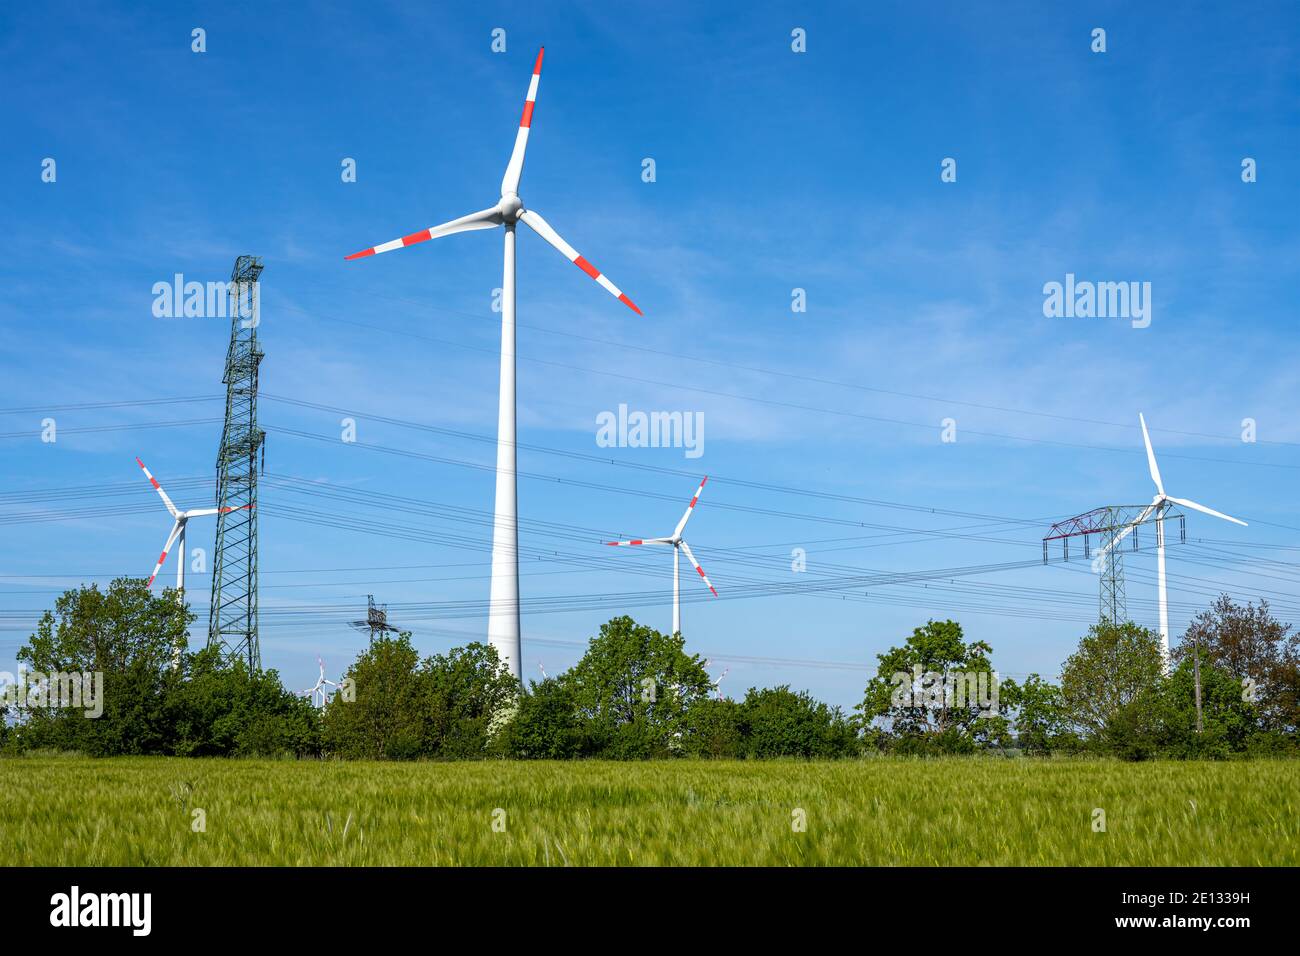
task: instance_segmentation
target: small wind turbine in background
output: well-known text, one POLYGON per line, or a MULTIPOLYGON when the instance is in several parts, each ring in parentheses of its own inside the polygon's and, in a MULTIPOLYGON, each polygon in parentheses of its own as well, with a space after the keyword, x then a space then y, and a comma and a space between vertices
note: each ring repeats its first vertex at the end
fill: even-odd
POLYGON ((1166 674, 1170 666, 1166 573, 1164 518, 1172 503, 1247 527, 1246 522, 1190 500, 1166 495, 1150 439, 1144 416, 1138 413, 1150 472, 1157 493, 1149 505, 1098 553, 1103 558, 1109 550, 1115 547, 1139 525, 1154 515, 1156 529, 1157 549, 1159 628, 1162 654, 1166 674))
POLYGON ((673 633, 678 635, 681 631, 680 597, 679 588, 679 566, 678 551, 684 553, 712 594, 716 597, 717 593, 682 536, 685 527, 690 518, 708 479, 706 474, 672 534, 666 537, 605 542, 612 546, 670 545, 673 549, 673 633))
POLYGON ((713 683, 716 694, 717 700, 721 701, 725 699, 720 686, 723 680, 729 672, 729 668, 725 669, 713 683))
POLYGON ((318 680, 314 686, 301 692, 306 697, 310 698, 314 706, 324 707, 329 691, 325 690, 326 686, 337 688, 339 685, 325 677, 325 671, 322 659, 318 656, 319 673, 318 680))

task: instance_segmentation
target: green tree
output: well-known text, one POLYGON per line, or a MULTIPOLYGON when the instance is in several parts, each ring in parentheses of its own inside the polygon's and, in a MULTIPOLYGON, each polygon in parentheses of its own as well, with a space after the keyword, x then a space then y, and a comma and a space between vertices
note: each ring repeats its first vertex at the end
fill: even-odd
POLYGON ((1068 717, 1086 736, 1091 746, 1131 759, 1150 756, 1155 752, 1160 724, 1159 698, 1163 667, 1159 639, 1150 631, 1132 622, 1116 624, 1107 620, 1093 626, 1081 640, 1075 653, 1068 658, 1063 668, 1061 690, 1068 717))
POLYGON ((742 708, 738 703, 729 699, 705 698, 696 699, 688 709, 686 717, 687 730, 681 741, 683 753, 689 756, 715 758, 739 758, 745 754, 742 708))
POLYGON ((569 759, 585 756, 589 747, 572 693, 565 682, 549 677, 540 683, 533 682, 529 693, 520 696, 515 714, 501 731, 499 739, 493 742, 493 749, 505 755, 522 759, 569 759))
POLYGON ((172 737, 166 715, 165 700, 184 678, 183 670, 172 671, 173 650, 185 646, 187 630, 194 617, 171 588, 155 596, 142 579, 119 578, 104 592, 95 585, 69 590, 56 599, 54 610, 45 612, 27 643, 18 652, 19 665, 36 674, 102 674, 102 715, 89 720, 81 708, 35 708, 26 710, 17 734, 19 746, 79 750, 95 756, 166 753, 172 737))
POLYGON ((624 615, 602 625, 599 634, 591 639, 583 658, 561 678, 572 694, 579 715, 588 725, 588 731, 604 755, 617 758, 633 758, 666 755, 675 751, 688 730, 686 715, 693 702, 707 696, 711 682, 698 656, 686 654, 681 635, 665 635, 624 615))
POLYGON ((960 624, 951 620, 933 621, 915 629, 904 645, 878 655, 878 672, 867 685, 863 702, 857 707, 869 729, 877 719, 888 724, 890 749, 906 752, 968 752, 984 745, 1009 743, 1008 720, 993 708, 995 690, 1001 692, 989 659, 993 649, 983 641, 966 641, 960 624), (981 686, 985 699, 980 701, 981 686))
POLYGON ((286 690, 274 670, 250 672, 244 661, 225 659, 217 648, 205 648, 187 658, 187 679, 174 686, 164 706, 173 736, 171 753, 188 756, 242 756, 315 755, 320 749, 319 714, 311 702, 286 690))
POLYGON ((1180 663, 1162 684, 1159 741, 1161 755, 1179 758, 1200 757, 1224 758, 1245 750, 1257 726, 1256 706, 1244 697, 1239 679, 1225 669, 1212 663, 1203 648, 1200 669, 1203 729, 1197 733, 1194 669, 1191 655, 1183 655, 1180 663))
POLYGON ((1014 712, 1015 741, 1026 753, 1041 754, 1077 748, 1079 741, 1071 730, 1069 717, 1061 688, 1046 681, 1037 674, 1030 674, 1022 684, 1010 679, 1001 682, 999 688, 1000 706, 1014 712))
POLYGON ((446 655, 435 655, 425 660, 420 667, 420 677, 428 720, 423 752, 450 759, 461 759, 481 756, 487 751, 490 725, 494 716, 514 704, 519 694, 518 684, 502 666, 496 649, 481 643, 472 643, 464 647, 451 649, 446 655))
POLYGON ((377 638, 356 660, 345 676, 353 682, 354 700, 347 700, 343 694, 335 694, 326 706, 322 718, 322 738, 327 751, 343 757, 369 759, 409 759, 422 755, 428 738, 428 711, 419 669, 419 657, 406 631, 397 636, 377 638))
POLYGON ((1267 602, 1237 604, 1224 593, 1212 605, 1193 620, 1173 653, 1175 663, 1191 658, 1191 649, 1198 644, 1204 651, 1203 659, 1236 678, 1239 690, 1252 686, 1260 724, 1264 730, 1293 734, 1300 729, 1300 634, 1274 617, 1267 602))
POLYGON ((792 692, 787 684, 776 688, 750 689, 740 707, 741 727, 744 754, 757 758, 789 757, 824 758, 848 756, 858 751, 856 730, 840 709, 815 700, 806 691, 792 692))

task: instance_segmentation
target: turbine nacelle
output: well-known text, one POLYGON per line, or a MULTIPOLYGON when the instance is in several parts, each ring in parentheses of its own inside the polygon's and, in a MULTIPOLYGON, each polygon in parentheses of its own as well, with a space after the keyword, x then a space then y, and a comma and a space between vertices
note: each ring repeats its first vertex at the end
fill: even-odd
POLYGON ((503 194, 497 208, 504 224, 514 224, 519 219, 519 213, 523 210, 523 205, 518 195, 514 193, 503 194))

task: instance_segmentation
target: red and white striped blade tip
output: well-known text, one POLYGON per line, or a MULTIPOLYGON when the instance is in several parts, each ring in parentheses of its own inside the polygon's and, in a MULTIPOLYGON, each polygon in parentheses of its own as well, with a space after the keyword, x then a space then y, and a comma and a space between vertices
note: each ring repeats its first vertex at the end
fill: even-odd
POLYGON ((535 210, 524 208, 519 211, 519 218, 566 258, 620 301, 639 315, 644 315, 639 307, 606 276, 557 233, 551 225, 535 210))
POLYGON ((699 564, 694 564, 695 569, 698 573, 706 585, 716 598, 717 593, 702 568, 699 564))
MULTIPOLYGON (((615 289, 607 278, 602 279, 603 274, 580 254, 573 260, 573 264, 612 293, 615 289)), ((616 292, 618 300, 634 311, 638 316, 643 316, 643 311, 625 294, 620 290, 616 292)))
POLYGON ((696 492, 688 505, 688 509, 693 509, 697 503, 708 480, 707 474, 702 480, 696 492))
POLYGON ((374 255, 383 252, 392 251, 398 248, 402 248, 432 239, 431 228, 426 228, 398 239, 345 256, 345 261, 353 260, 374 255))

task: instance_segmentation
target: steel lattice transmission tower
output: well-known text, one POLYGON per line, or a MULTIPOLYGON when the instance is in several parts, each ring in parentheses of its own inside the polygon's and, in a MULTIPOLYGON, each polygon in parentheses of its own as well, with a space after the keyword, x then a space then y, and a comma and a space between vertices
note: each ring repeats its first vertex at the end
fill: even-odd
POLYGON ((348 622, 350 627, 363 631, 368 631, 370 636, 370 642, 372 646, 377 637, 381 637, 387 633, 399 633, 401 629, 388 623, 387 616, 387 606, 375 604, 373 595, 368 595, 367 619, 348 622))
POLYGON ((1100 590, 1099 595, 1099 620, 1119 624, 1128 620, 1122 550, 1114 546, 1124 524, 1124 509, 1116 506, 1106 508, 1106 525, 1102 533, 1103 551, 1100 557, 1103 566, 1099 569, 1100 590))
POLYGON ((218 481, 216 502, 219 509, 212 586, 208 645, 218 647, 225 657, 242 659, 250 669, 260 669, 257 579, 257 480, 265 433, 257 425, 258 368, 263 357, 256 338, 260 317, 260 277, 263 267, 261 257, 242 255, 236 259, 229 286, 231 333, 223 380, 227 387, 224 430, 217 460, 218 481))
MULTIPOLYGON (((1069 560, 1069 538, 1082 537, 1084 558, 1094 560, 1093 569, 1099 576, 1099 620, 1119 624, 1129 620, 1128 614, 1122 549, 1116 545, 1122 537, 1130 536, 1132 550, 1138 550, 1138 529, 1140 525, 1152 523, 1155 519, 1143 514, 1145 505, 1105 506, 1054 524, 1043 540, 1043 559, 1048 562, 1048 543, 1061 540, 1064 560, 1069 560), (1091 538, 1095 535, 1100 539, 1101 551, 1094 559, 1091 552, 1091 538)), ((1180 537, 1185 538, 1184 516, 1177 513, 1165 516, 1180 520, 1180 537)))

